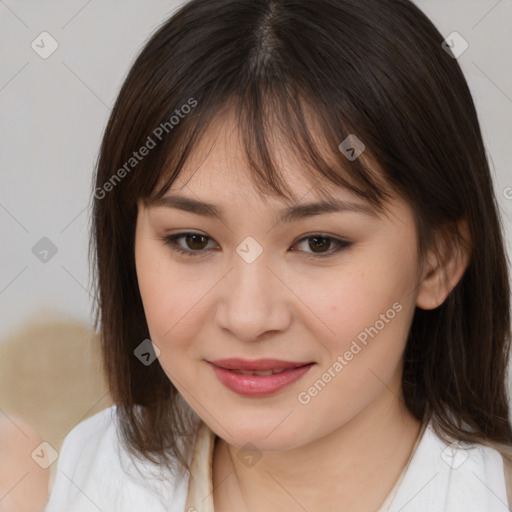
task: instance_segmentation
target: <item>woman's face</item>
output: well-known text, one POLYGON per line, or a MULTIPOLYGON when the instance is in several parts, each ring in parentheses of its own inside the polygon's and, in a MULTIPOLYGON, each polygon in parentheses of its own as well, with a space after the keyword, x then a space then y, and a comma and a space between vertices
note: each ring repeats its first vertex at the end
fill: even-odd
POLYGON ((296 448, 335 431, 361 414, 386 414, 385 404, 401 395, 402 357, 418 294, 418 262, 416 231, 411 209, 401 199, 389 204, 389 216, 376 216, 369 204, 345 189, 330 187, 334 200, 355 205, 359 208, 319 213, 297 207, 322 200, 285 151, 281 153, 283 173, 296 198, 295 214, 280 218, 291 204, 273 197, 259 195, 251 182, 238 144, 237 131, 222 127, 213 146, 201 146, 164 196, 214 204, 216 211, 205 206, 193 208, 171 199, 147 208, 139 201, 135 248, 137 277, 151 338, 159 350, 159 364, 189 404, 211 429, 233 446, 243 447, 248 441, 264 452, 296 448), (284 370, 278 375, 243 375, 239 370, 284 370), (166 244, 165 237, 185 235, 166 244), (221 361, 228 359, 245 359, 245 367, 238 361, 221 361))

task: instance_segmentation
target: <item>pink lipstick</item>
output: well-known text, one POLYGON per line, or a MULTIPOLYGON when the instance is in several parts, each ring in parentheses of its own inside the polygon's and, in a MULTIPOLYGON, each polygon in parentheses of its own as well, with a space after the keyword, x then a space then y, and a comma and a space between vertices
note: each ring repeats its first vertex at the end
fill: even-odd
POLYGON ((294 383, 306 373, 314 363, 285 361, 274 359, 260 359, 252 361, 238 358, 232 358, 213 361, 209 361, 215 374, 221 383, 233 392, 245 396, 268 396, 294 383))

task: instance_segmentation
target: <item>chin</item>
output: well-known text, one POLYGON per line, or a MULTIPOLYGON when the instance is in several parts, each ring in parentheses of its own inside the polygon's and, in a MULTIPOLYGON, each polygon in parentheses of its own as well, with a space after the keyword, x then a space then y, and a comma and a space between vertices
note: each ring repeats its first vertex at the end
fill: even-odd
POLYGON ((259 411, 252 414, 248 412, 231 415, 222 415, 224 419, 221 426, 214 424, 209 427, 213 430, 229 444, 240 449, 244 449, 249 443, 254 446, 258 450, 264 452, 278 452, 288 450, 297 447, 300 438, 297 434, 297 428, 291 424, 285 425, 288 420, 282 421, 285 416, 281 410, 279 414, 271 414, 259 411))

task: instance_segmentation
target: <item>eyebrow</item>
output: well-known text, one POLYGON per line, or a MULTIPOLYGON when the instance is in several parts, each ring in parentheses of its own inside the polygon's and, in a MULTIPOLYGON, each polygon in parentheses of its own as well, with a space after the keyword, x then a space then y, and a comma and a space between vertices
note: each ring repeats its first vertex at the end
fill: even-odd
MULTIPOLYGON (((325 201, 297 204, 279 211, 279 222, 283 222, 288 223, 302 219, 322 214, 345 212, 354 212, 363 214, 374 217, 378 217, 377 212, 368 205, 353 203, 333 198, 325 201)), ((167 195, 151 202, 148 206, 153 207, 163 207, 174 208, 206 217, 225 221, 225 215, 223 209, 215 204, 179 195, 167 195)))

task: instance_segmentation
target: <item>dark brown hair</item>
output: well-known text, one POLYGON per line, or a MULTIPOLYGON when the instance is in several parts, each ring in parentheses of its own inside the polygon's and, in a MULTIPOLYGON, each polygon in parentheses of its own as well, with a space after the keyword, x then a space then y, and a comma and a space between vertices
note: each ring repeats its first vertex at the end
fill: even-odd
POLYGON ((185 4, 155 32, 136 59, 120 91, 102 141, 95 180, 91 245, 97 302, 95 325, 100 328, 106 375, 118 413, 124 441, 133 454, 164 464, 186 463, 175 442, 191 428, 179 406, 180 396, 158 363, 146 366, 134 356, 134 350, 149 334, 137 282, 134 257, 134 239, 138 198, 150 202, 165 193, 211 122, 223 112, 234 112, 257 189, 290 199, 289 192, 278 171, 270 142, 278 132, 309 169, 320 193, 322 184, 346 186, 381 210, 392 193, 404 198, 414 210, 421 256, 435 245, 441 230, 451 242, 463 243, 457 221, 466 220, 471 239, 471 259, 466 272, 441 306, 429 311, 416 308, 406 347, 402 383, 406 405, 418 420, 432 420, 437 433, 449 441, 456 440, 501 446, 506 453, 512 440, 505 383, 510 343, 509 275, 498 210, 474 103, 458 62, 440 46, 444 39, 427 17, 409 0, 193 0, 185 4), (352 133, 367 146, 362 156, 350 162, 337 146, 352 133), (146 145, 145 156, 133 154, 146 145))

